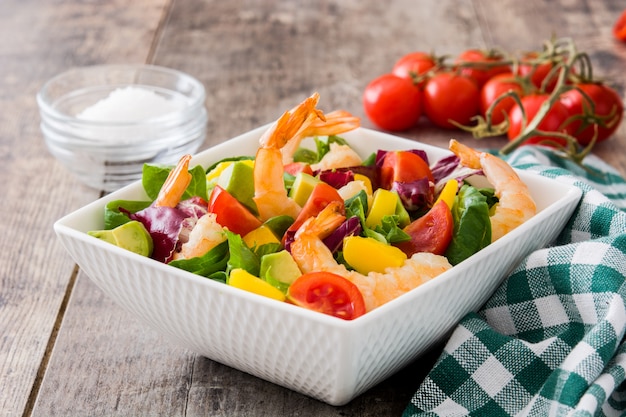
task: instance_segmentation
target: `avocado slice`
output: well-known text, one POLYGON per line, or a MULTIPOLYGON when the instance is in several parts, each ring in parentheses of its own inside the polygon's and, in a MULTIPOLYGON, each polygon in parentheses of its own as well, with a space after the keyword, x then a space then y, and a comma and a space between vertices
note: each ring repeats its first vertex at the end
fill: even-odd
POLYGON ((151 255, 153 250, 153 241, 149 233, 141 222, 133 220, 116 227, 110 230, 89 231, 88 234, 92 236, 133 252, 147 257, 151 255))
POLYGON ((320 180, 316 178, 309 174, 303 172, 299 172, 296 176, 292 186, 289 193, 289 197, 293 199, 299 206, 303 207, 307 201, 313 190, 317 184, 321 182, 320 180))
POLYGON ((217 180, 218 185, 227 191, 246 207, 254 214, 258 214, 257 208, 253 199, 254 195, 254 169, 248 161, 235 161, 227 166, 220 174, 217 180))
POLYGON ((302 274, 297 264, 294 260, 289 252, 285 250, 281 250, 281 251, 264 255, 261 259, 260 270, 260 277, 278 289, 285 293, 293 281, 298 278, 302 274))

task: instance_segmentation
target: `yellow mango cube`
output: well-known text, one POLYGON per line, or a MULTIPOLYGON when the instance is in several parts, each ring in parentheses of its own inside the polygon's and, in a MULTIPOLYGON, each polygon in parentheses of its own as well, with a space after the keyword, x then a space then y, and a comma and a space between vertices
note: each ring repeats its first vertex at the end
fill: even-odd
POLYGON ((349 236, 344 239, 343 248, 343 255, 346 262, 361 274, 367 274, 372 271, 377 272, 384 272, 387 267, 398 267, 403 265, 407 258, 406 254, 396 247, 389 245, 369 237, 349 236))
POLYGON ((370 228, 373 228, 382 223, 382 218, 386 215, 391 215, 395 214, 398 198, 397 194, 391 191, 385 189, 379 188, 374 193, 371 207, 365 221, 365 225, 370 228))
POLYGON ((251 231, 244 236, 243 240, 249 248, 259 247, 259 246, 270 243, 280 243, 280 241, 269 228, 265 225, 261 225, 261 226, 251 231))
POLYGON ((264 280, 251 274, 245 270, 240 268, 236 268, 231 271, 228 278, 228 285, 263 296, 281 301, 285 301, 285 294, 264 280))

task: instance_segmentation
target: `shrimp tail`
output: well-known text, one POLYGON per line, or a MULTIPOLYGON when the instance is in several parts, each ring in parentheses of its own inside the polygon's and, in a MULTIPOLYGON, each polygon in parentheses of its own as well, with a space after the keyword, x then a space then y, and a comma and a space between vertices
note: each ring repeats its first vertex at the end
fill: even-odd
POLYGON ((161 188, 157 197, 154 202, 154 206, 159 207, 175 207, 180 201, 185 191, 191 182, 192 176, 189 172, 189 164, 191 159, 191 155, 183 155, 174 169, 170 171, 166 180, 161 188))

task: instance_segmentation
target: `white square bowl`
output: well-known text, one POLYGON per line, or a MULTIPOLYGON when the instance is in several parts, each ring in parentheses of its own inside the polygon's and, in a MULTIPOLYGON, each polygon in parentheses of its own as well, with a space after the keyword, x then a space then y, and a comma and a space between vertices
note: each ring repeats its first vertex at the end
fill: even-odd
MULTIPOLYGON (((54 226, 56 233, 72 257, 94 282, 120 305, 175 343, 213 360, 333 405, 343 405, 408 364, 434 344, 442 340, 465 314, 476 310, 487 300, 503 279, 527 254, 552 242, 569 219, 581 196, 579 188, 520 170, 520 175, 529 187, 538 207, 538 213, 520 227, 435 279, 353 321, 346 321, 246 292, 135 254, 90 236, 85 232, 103 228, 104 206, 110 201, 119 199, 134 200, 147 199, 140 182, 129 185, 58 220, 54 226)), ((379 149, 389 150, 418 148, 427 151, 431 162, 449 154, 447 150, 363 128, 341 135, 364 157, 379 149)), ((192 164, 206 167, 224 157, 255 154, 260 136, 268 127, 262 127, 211 148, 194 157, 192 164)))

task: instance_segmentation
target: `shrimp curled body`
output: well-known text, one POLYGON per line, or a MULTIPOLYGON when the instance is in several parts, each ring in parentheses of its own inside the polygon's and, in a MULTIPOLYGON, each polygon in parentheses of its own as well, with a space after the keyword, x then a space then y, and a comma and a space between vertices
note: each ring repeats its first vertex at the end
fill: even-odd
POLYGON ((260 140, 260 145, 256 155, 254 169, 254 201, 257 207, 260 219, 264 221, 272 217, 283 214, 296 218, 301 209, 296 202, 288 197, 284 185, 283 176, 284 170, 283 157, 281 149, 286 146, 288 142, 300 137, 313 121, 319 118, 324 119, 323 113, 316 108, 320 95, 316 93, 291 110, 284 113, 265 133, 260 140))
POLYGON ((345 217, 341 213, 341 205, 336 203, 331 203, 316 217, 310 218, 300 227, 290 248, 292 256, 303 273, 318 271, 332 272, 346 278, 355 284, 362 294, 365 301, 367 312, 372 310, 413 289, 446 271, 452 267, 444 256, 435 255, 431 253, 416 253, 401 266, 387 268, 384 273, 372 272, 366 275, 353 271, 348 270, 345 266, 337 263, 328 247, 323 243, 322 239, 329 234, 344 221, 345 217))
POLYGON ((201 256, 207 253, 212 249, 227 239, 226 233, 223 228, 218 222, 214 213, 208 213, 199 218, 189 234, 188 241, 181 245, 181 251, 174 254, 174 259, 189 259, 195 257, 201 256))
POLYGON ((493 186, 499 201, 496 205, 494 213, 490 217, 492 232, 492 243, 523 223, 536 214, 536 204, 532 197, 528 188, 508 163, 501 159, 488 153, 478 151, 462 144, 455 140, 451 140, 449 147, 451 151, 459 157, 462 165, 472 168, 483 170, 486 178, 493 186))

